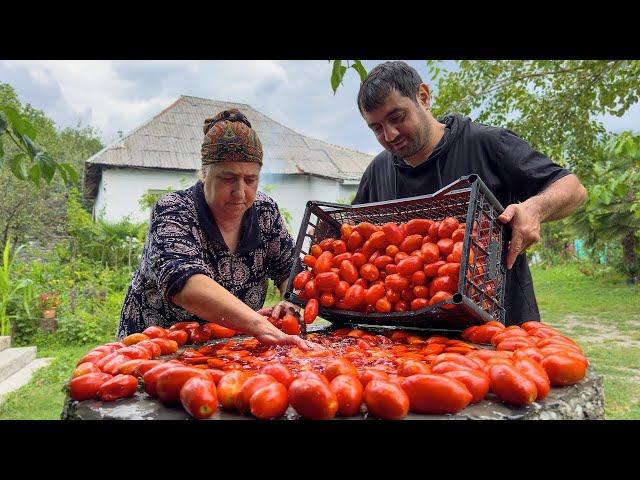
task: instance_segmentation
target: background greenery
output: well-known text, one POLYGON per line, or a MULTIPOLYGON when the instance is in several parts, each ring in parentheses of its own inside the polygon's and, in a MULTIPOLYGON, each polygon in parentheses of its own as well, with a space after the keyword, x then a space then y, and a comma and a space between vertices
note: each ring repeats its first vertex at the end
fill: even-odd
MULTIPOLYGON (((543 225, 541 241, 530 250, 537 262, 532 269, 543 319, 582 343, 595 368, 605 375, 607 418, 639 418, 640 287, 636 283, 640 270, 640 135, 636 132, 608 133, 601 122, 602 114, 623 115, 640 95, 640 61, 596 61, 462 61, 455 70, 442 70, 437 62, 428 61, 433 82, 435 115, 457 112, 489 124, 507 126, 562 165, 576 172, 590 193, 587 203, 569 219, 543 225), (569 247, 578 239, 582 241, 581 259, 576 258, 569 247)), ((0 320, 11 332, 14 346, 37 345, 39 357, 54 357, 52 365, 37 372, 28 386, 10 395, 0 411, 0 418, 58 418, 62 407, 62 387, 82 353, 99 344, 113 341, 122 303, 133 271, 137 267, 147 227, 126 219, 113 223, 92 219, 91 209, 80 192, 85 160, 103 148, 98 132, 88 125, 60 129, 44 112, 21 102, 10 85, 0 83, 0 252, 9 252, 0 265, 0 320), (39 329, 38 295, 49 292, 60 297, 57 332, 48 334, 39 329)), ((335 92, 347 70, 365 77, 367 72, 359 61, 335 61, 330 83, 335 92)), ((157 193, 151 192, 141 200, 140 208, 150 208, 157 199, 157 193)), ((281 209, 289 230, 295 235, 297 229, 286 209, 281 209)), ((270 284, 267 304, 275 303, 278 291, 270 284)), ((261 186, 267 193, 274 185, 261 186)), ((346 197, 338 203, 350 203, 346 197)))

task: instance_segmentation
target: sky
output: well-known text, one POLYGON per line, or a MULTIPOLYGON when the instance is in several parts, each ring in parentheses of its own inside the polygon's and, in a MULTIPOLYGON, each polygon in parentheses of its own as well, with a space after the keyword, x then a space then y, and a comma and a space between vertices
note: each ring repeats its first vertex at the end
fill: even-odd
MULTIPOLYGON (((248 104, 274 120, 300 133, 338 145, 371 154, 377 153, 382 149, 359 114, 356 103, 359 77, 353 69, 346 75, 343 84, 334 96, 330 84, 331 65, 327 60, 291 61, 224 61, 146 60, 108 61, 104 60, 42 61, 0 61, 0 82, 9 83, 16 91, 21 101, 43 111, 61 128, 91 125, 97 129, 103 142, 108 145, 117 140, 119 130, 125 135, 145 122, 183 95, 248 104)), ((640 105, 636 104, 622 117, 604 117, 605 127, 611 131, 640 130, 640 105)), ((425 60, 410 62, 426 83, 430 82, 425 60)), ((381 61, 362 61, 367 71, 381 61)), ((454 63, 445 61, 445 67, 454 63)))

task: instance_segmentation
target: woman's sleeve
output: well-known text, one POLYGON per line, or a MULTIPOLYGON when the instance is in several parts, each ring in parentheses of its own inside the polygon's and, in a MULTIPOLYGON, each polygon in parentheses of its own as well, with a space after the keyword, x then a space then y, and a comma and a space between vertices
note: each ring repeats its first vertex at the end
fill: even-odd
POLYGON ((293 265, 294 242, 291 236, 287 230, 284 220, 278 209, 277 204, 273 201, 273 209, 270 213, 273 220, 271 223, 272 227, 266 233, 267 242, 266 251, 266 266, 268 277, 272 279, 278 288, 288 278, 293 265))
POLYGON ((208 265, 204 262, 202 249, 196 238, 197 228, 194 216, 190 214, 186 204, 180 197, 174 194, 170 194, 161 198, 156 204, 152 213, 149 235, 149 254, 150 268, 157 280, 160 292, 170 303, 172 296, 181 291, 190 276, 200 273, 212 277, 212 273, 208 265))

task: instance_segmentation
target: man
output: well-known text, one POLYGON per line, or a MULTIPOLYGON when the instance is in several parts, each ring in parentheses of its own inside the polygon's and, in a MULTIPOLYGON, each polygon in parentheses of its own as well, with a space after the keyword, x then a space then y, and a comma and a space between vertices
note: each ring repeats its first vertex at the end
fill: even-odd
POLYGON ((358 95, 358 107, 363 117, 385 150, 376 156, 364 173, 353 204, 383 201, 433 193, 462 176, 476 173, 506 209, 498 219, 512 228, 512 235, 506 261, 507 265, 505 303, 507 326, 540 319, 525 250, 540 239, 540 223, 567 217, 586 200, 586 191, 576 176, 533 149, 514 133, 506 129, 483 125, 457 115, 449 115, 439 120, 430 113, 430 91, 415 70, 404 62, 394 61, 375 66, 361 85, 358 95))

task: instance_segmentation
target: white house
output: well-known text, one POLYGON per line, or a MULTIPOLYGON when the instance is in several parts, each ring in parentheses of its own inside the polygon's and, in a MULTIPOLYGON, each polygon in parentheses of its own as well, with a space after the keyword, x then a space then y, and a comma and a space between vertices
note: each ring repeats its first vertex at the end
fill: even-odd
POLYGON ((195 182, 200 164, 200 149, 203 138, 202 126, 205 119, 224 109, 237 108, 246 115, 262 142, 264 154, 260 190, 268 192, 280 206, 291 213, 294 238, 298 234, 307 200, 318 200, 332 202, 348 198, 356 192, 359 180, 373 156, 302 135, 269 118, 248 105, 186 96, 181 96, 178 100, 116 143, 102 150, 86 161, 84 185, 86 197, 94 201, 93 214, 114 222, 127 216, 136 221, 146 221, 150 212, 139 204, 142 195, 149 191, 157 193, 171 189, 176 190, 190 186, 195 182))

